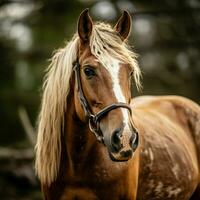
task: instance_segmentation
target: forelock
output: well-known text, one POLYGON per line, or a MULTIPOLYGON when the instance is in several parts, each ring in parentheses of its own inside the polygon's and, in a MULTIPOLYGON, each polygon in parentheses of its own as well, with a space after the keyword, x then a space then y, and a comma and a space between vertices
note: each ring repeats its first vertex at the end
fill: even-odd
POLYGON ((91 52, 105 67, 110 65, 106 64, 109 62, 110 58, 111 57, 115 58, 119 60, 124 63, 128 64, 132 67, 134 71, 133 75, 138 89, 141 87, 140 80, 141 72, 136 59, 138 57, 137 56, 126 42, 122 41, 118 34, 109 24, 101 23, 96 23, 93 27, 93 31, 90 40, 90 44, 91 52))

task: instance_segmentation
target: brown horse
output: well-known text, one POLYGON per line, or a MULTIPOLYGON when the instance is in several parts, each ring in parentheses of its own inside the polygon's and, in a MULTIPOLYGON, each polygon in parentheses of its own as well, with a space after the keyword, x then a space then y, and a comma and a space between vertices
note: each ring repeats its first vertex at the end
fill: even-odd
POLYGON ((140 70, 137 64, 136 56, 130 49, 126 42, 131 28, 131 17, 125 10, 114 28, 107 24, 92 22, 87 9, 81 13, 78 23, 78 32, 67 45, 56 53, 49 68, 44 86, 44 90, 38 129, 38 136, 36 148, 36 171, 40 179, 45 199, 50 200, 93 200, 97 199, 108 200, 187 200, 200 200, 200 177, 199 173, 200 149, 200 107, 192 101, 182 97, 174 96, 161 96, 157 97, 147 96, 131 99, 130 84, 133 75, 137 88, 140 88, 140 70))

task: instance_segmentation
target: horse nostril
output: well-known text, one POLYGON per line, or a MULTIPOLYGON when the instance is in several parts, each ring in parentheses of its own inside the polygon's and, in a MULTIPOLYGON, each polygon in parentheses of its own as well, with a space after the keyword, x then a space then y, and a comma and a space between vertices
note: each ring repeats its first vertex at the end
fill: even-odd
POLYGON ((135 151, 137 148, 139 143, 139 139, 138 132, 136 132, 132 135, 130 144, 131 146, 133 151, 135 151))
POLYGON ((113 132, 111 140, 112 146, 115 152, 116 151, 117 152, 123 147, 121 141, 122 133, 122 129, 117 129, 113 132))

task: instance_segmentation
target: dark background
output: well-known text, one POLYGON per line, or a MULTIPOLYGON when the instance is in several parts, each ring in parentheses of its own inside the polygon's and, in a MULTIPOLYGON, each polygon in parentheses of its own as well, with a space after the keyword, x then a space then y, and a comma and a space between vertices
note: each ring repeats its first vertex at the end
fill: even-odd
POLYGON ((130 44, 134 46, 134 50, 139 54, 139 63, 143 73, 143 89, 141 93, 133 92, 134 96, 141 95, 154 95, 173 94, 182 95, 194 100, 198 103, 200 102, 200 0, 136 0, 132 1, 124 0, 112 0, 108 1, 92 0, 22 0, 1 0, 0 3, 0 198, 5 200, 24 199, 41 199, 38 181, 35 177, 33 168, 34 164, 34 143, 36 135, 35 127, 40 104, 41 94, 41 89, 44 72, 49 63, 48 60, 52 56, 52 52, 58 48, 64 46, 66 40, 70 40, 73 34, 76 30, 76 25, 79 14, 86 7, 90 7, 90 13, 94 20, 101 20, 114 24, 123 9, 129 10, 133 18, 133 29, 130 38, 130 44))

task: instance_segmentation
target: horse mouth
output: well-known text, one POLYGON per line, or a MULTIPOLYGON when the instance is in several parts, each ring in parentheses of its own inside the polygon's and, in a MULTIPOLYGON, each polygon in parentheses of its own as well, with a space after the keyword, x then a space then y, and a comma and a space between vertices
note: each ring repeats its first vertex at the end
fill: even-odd
POLYGON ((113 153, 109 152, 110 159, 115 162, 125 162, 131 159, 133 155, 133 151, 132 150, 128 150, 126 151, 122 151, 118 153, 113 153))

